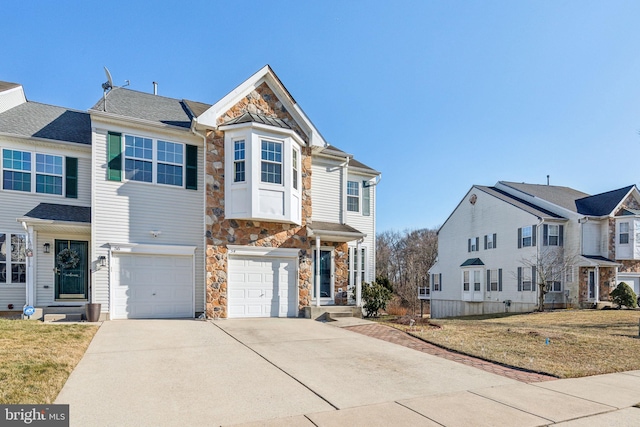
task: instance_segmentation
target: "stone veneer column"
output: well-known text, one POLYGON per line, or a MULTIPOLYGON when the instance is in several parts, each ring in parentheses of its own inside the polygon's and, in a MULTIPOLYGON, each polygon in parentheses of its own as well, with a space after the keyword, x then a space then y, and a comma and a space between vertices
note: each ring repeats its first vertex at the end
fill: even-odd
POLYGON ((311 242, 307 235, 306 225, 311 221, 311 149, 303 146, 301 159, 302 169, 302 226, 296 226, 291 224, 244 220, 225 219, 224 192, 224 133, 219 131, 210 131, 207 136, 206 159, 206 200, 205 217, 207 230, 206 235, 206 314, 208 318, 227 318, 228 290, 228 244, 280 248, 299 248, 298 282, 299 310, 310 304, 311 297, 312 275, 311 269, 312 261, 311 242))

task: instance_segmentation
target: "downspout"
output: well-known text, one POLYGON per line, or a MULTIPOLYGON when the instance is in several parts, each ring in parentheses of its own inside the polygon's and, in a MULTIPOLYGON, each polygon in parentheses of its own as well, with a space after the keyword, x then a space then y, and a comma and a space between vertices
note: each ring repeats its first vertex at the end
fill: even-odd
POLYGON ((362 287, 362 280, 361 267, 363 263, 362 256, 362 252, 361 245, 364 239, 362 238, 357 241, 356 252, 358 256, 354 256, 354 260, 357 264, 356 269, 355 267, 356 273, 356 306, 361 308, 362 304, 362 299, 361 295, 362 287))
POLYGON ((350 158, 348 156, 344 164, 343 171, 343 182, 342 201, 341 224, 347 224, 347 192, 348 170, 350 158))
MULTIPOLYGON (((538 270, 538 263, 541 258, 541 252, 540 247, 544 244, 543 239, 539 238, 540 233, 544 239, 544 234, 541 230, 544 223, 544 218, 540 218, 538 226, 536 232, 537 236, 536 237, 538 243, 536 249, 536 280, 540 282, 540 273, 538 270)), ((538 292, 542 293, 543 291, 540 283, 537 284, 536 301, 536 305, 538 304, 539 298, 537 294, 538 292)), ((544 293, 543 298, 542 304, 544 305, 544 293)))
MULTIPOLYGON (((203 135, 196 131, 197 117, 194 116, 191 124, 190 131, 196 136, 202 138, 203 144, 203 150, 202 173, 206 175, 206 157, 207 147, 206 135, 203 135)), ((203 225, 203 258, 205 271, 206 273, 207 235, 206 219, 204 218, 203 225)), ((205 320, 207 317, 207 277, 205 273, 203 284, 203 294, 205 298, 204 302, 203 313, 205 320)), ((206 193, 207 195, 206 186, 206 177, 203 180, 203 184, 205 188, 203 188, 203 207, 205 218, 206 218, 206 193)))

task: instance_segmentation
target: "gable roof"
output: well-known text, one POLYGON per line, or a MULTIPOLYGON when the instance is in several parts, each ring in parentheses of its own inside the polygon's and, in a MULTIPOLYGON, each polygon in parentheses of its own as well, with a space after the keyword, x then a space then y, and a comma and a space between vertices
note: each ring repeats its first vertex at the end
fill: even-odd
POLYGON ((319 151, 319 154, 325 154, 329 156, 333 156, 340 157, 349 158, 349 167, 353 167, 361 170, 365 172, 377 175, 381 175, 381 172, 374 169, 355 159, 352 154, 350 154, 332 145, 327 145, 325 148, 319 151))
POLYGON ((576 204, 576 200, 589 196, 588 194, 568 187, 535 184, 517 183, 513 182, 499 181, 500 184, 513 188, 528 195, 542 199, 574 212, 577 212, 576 204))
POLYGON ((0 92, 1 92, 22 86, 20 84, 2 81, 0 81, 0 92))
POLYGON ((582 198, 576 201, 577 211, 583 215, 596 216, 611 215, 613 211, 626 197, 635 186, 634 184, 626 187, 595 195, 582 198))
POLYGON ((321 147, 325 147, 328 145, 320 133, 295 100, 269 65, 263 67, 205 111, 197 116, 198 123, 205 127, 214 128, 218 126, 217 120, 229 109, 238 103, 242 99, 264 83, 272 90, 289 114, 306 135, 310 146, 321 147))
POLYGON ((0 132, 22 136, 33 137, 91 145, 91 124, 89 114, 61 107, 32 102, 25 102, 0 114, 0 132))
POLYGON ((207 104, 198 103, 191 101, 187 104, 185 101, 137 91, 119 87, 115 87, 111 91, 107 93, 106 98, 102 98, 89 110, 109 113, 132 118, 146 120, 163 124, 185 128, 191 128, 192 119, 196 113, 189 107, 193 107, 200 112, 207 104))
POLYGON ((546 219, 567 219, 560 215, 535 205, 527 201, 512 195, 495 187, 475 186, 474 187, 503 201, 529 213, 539 218, 546 219))

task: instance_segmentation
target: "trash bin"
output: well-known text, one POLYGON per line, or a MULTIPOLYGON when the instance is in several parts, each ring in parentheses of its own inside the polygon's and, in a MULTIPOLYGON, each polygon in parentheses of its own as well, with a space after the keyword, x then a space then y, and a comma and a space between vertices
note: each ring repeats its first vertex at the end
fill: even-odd
POLYGON ((99 321, 101 309, 101 304, 99 303, 90 303, 86 304, 86 311, 85 315, 88 322, 95 322, 99 321))

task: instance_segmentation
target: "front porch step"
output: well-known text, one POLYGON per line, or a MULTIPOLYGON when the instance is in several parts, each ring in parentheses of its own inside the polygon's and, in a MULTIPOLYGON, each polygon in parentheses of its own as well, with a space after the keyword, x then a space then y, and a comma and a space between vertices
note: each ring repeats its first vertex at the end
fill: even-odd
POLYGON ((305 318, 320 320, 330 321, 334 318, 339 317, 351 317, 362 318, 362 310, 360 307, 352 306, 311 306, 304 309, 305 318))
POLYGON ((42 307, 43 316, 42 319, 46 322, 77 322, 82 321, 85 317, 85 306, 78 304, 79 305, 61 306, 52 306, 42 307))
POLYGON ((78 322, 82 321, 83 315, 78 313, 54 313, 50 314, 44 314, 44 322, 78 322))

